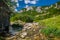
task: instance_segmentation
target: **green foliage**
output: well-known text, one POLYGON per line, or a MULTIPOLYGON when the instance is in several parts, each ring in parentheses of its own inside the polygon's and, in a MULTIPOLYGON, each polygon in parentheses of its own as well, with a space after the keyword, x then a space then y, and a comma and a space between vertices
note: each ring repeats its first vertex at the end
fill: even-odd
POLYGON ((16 14, 15 16, 11 17, 12 18, 9 20, 14 21, 20 20, 24 22, 33 22, 34 18, 30 15, 28 15, 16 14))
POLYGON ((41 32, 47 36, 50 36, 51 34, 56 37, 60 37, 60 18, 59 20, 60 16, 60 15, 55 17, 54 17, 42 20, 41 19, 39 23, 41 23, 39 24, 47 27, 43 29, 42 30, 41 32))
POLYGON ((44 34, 49 37, 51 35, 52 36, 60 37, 60 29, 57 29, 56 27, 46 27, 46 28, 42 29, 42 31, 41 31, 44 34), (52 35, 51 34, 52 34, 52 35))
MULTIPOLYGON (((25 11, 27 10, 25 9, 22 10, 26 10, 21 13, 17 13, 13 14, 13 15, 10 20, 13 21, 22 20, 20 21, 26 22, 30 22, 42 20, 56 16, 60 15, 60 9, 57 9, 53 7, 50 8, 44 11, 48 11, 45 13, 39 13, 34 10, 25 11), (39 15, 38 16, 38 17, 35 16, 39 15)), ((34 9, 36 9, 35 7, 34 9)), ((43 11, 43 10, 42 9, 42 11, 43 11)))
POLYGON ((60 37, 60 29, 59 29, 55 31, 54 34, 56 37, 60 37))
POLYGON ((57 29, 58 28, 52 27, 47 27, 43 29, 42 30, 41 32, 45 34, 46 36, 50 36, 49 35, 54 33, 57 29))
POLYGON ((41 24, 43 23, 45 26, 50 27, 58 27, 56 28, 60 29, 60 15, 55 17, 54 17, 42 20, 39 21, 40 25, 41 24))
MULTIPOLYGON (((33 22, 33 21, 41 23, 39 24, 47 27, 41 30, 41 32, 47 36, 49 37, 52 33, 52 36, 60 37, 60 9, 57 9, 53 7, 52 7, 46 10, 45 11, 48 11, 46 12, 43 11, 45 10, 41 10, 44 12, 43 13, 39 13, 34 10, 37 8, 33 8, 35 9, 33 10, 26 11, 26 9, 22 9, 25 10, 21 13, 17 13, 15 14, 11 17, 11 21, 15 21, 20 20, 24 22, 33 22)), ((41 7, 44 8, 46 7, 41 7)))
POLYGON ((33 18, 29 15, 23 15, 25 16, 20 16, 20 20, 26 22, 33 22, 33 18))
POLYGON ((49 18, 60 15, 60 9, 57 9, 53 7, 51 8, 49 8, 46 13, 43 13, 39 14, 39 17, 35 17, 35 20, 33 21, 40 20, 41 20, 49 18))
POLYGON ((10 11, 14 12, 16 6, 16 2, 14 1, 15 2, 11 2, 11 0, 3 0, 8 7, 9 7, 10 11))

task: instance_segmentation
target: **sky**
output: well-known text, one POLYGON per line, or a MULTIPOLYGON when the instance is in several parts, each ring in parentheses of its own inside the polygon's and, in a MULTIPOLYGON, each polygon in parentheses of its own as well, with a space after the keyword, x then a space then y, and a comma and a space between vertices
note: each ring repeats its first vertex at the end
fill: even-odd
POLYGON ((16 3, 16 7, 15 11, 19 11, 23 8, 26 8, 30 6, 44 6, 51 5, 59 1, 60 1, 60 0, 12 0, 12 2, 15 1, 16 3))

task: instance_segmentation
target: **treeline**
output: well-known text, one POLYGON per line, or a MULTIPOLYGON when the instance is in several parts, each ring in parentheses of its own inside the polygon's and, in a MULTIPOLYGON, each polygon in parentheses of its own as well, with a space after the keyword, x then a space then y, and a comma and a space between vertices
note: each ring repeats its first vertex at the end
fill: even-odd
POLYGON ((60 9, 58 9, 53 6, 51 7, 41 7, 41 11, 39 12, 36 11, 36 9, 37 7, 34 8, 34 10, 28 10, 27 12, 25 8, 25 10, 23 9, 25 11, 17 13, 13 14, 10 20, 13 21, 22 20, 20 21, 27 22, 33 22, 34 21, 46 19, 54 16, 60 15, 60 9), (47 9, 46 10, 46 8, 47 8, 47 9))

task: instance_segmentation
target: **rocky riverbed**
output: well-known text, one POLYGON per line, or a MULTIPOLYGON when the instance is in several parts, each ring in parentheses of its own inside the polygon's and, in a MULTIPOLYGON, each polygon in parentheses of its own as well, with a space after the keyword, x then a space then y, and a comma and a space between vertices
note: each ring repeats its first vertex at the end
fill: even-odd
POLYGON ((25 23, 23 26, 22 30, 17 32, 15 32, 17 31, 13 32, 14 36, 8 37, 7 36, 6 40, 41 40, 45 39, 43 35, 43 38, 41 33, 40 33, 42 26, 39 25, 39 23, 25 23))

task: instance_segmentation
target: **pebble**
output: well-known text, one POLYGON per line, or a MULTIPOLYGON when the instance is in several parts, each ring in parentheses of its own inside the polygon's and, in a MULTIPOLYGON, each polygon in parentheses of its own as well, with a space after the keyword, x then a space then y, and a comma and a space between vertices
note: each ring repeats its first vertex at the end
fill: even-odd
POLYGON ((27 34, 27 32, 23 32, 22 34, 21 32, 21 37, 24 38, 27 34))

